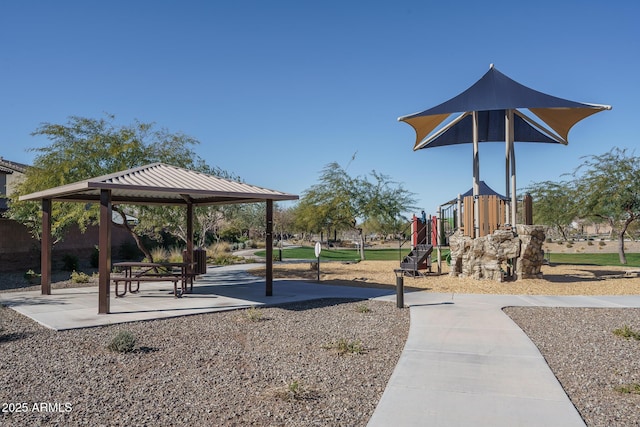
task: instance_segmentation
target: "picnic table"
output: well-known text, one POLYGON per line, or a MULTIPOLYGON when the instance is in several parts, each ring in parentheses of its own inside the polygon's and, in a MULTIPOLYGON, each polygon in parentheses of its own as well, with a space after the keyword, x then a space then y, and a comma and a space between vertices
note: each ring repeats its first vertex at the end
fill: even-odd
POLYGON ((151 282, 166 281, 173 282, 174 288, 174 297, 180 297, 187 292, 187 285, 190 284, 190 292, 193 288, 193 279, 195 274, 191 272, 196 263, 192 262, 121 262, 113 264, 113 267, 121 271, 121 275, 115 275, 111 277, 115 285, 115 291, 116 297, 123 297, 127 292, 127 288, 130 293, 135 293, 139 292, 140 286, 140 282, 151 282), (119 293, 119 283, 124 282, 124 290, 119 293), (181 283, 180 289, 178 289, 177 282, 181 283), (137 288, 133 289, 134 281, 137 288))

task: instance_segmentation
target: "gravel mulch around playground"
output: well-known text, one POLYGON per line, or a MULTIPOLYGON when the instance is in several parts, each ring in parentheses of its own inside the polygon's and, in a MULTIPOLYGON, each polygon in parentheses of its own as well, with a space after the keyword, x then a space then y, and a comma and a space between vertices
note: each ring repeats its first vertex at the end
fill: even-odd
POLYGON ((406 341, 409 324, 409 310, 397 310, 393 303, 334 300, 320 300, 268 308, 216 313, 87 329, 56 332, 45 328, 8 308, 0 307, 0 397, 2 426, 51 425, 79 426, 98 425, 323 426, 365 426, 379 401, 406 341), (116 353, 105 348, 119 331, 129 331, 138 339, 133 353, 116 353))

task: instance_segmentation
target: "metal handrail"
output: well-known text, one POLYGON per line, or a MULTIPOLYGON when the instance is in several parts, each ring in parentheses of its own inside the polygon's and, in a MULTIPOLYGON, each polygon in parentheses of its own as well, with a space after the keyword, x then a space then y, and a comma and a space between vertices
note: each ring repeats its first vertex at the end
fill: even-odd
MULTIPOLYGON (((418 234, 417 230, 408 233, 408 237, 403 240, 399 240, 399 262, 402 262, 403 257, 402 254, 403 246, 408 242, 413 242, 413 236, 418 234)), ((416 244, 427 244, 430 236, 430 231, 429 229, 425 235, 424 239, 416 244)), ((412 222, 410 222, 408 226, 402 232, 403 237, 407 232, 407 230, 411 230, 412 222)))

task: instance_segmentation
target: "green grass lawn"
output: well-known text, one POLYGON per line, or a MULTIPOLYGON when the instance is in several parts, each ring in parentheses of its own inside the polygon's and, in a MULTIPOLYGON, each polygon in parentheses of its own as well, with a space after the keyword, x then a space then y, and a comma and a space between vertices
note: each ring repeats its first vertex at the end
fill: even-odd
MULTIPOLYGON (((559 264, 589 265, 608 266, 621 266, 617 253, 581 253, 571 254, 550 252, 550 263, 559 264)), ((322 248, 320 259, 328 261, 352 261, 360 259, 359 253, 357 249, 330 249, 322 248)), ((399 261, 400 257, 397 249, 365 249, 365 259, 373 260, 399 261)), ((294 259, 315 260, 314 247, 298 247, 300 248, 283 249, 282 253, 283 259, 294 259)), ((640 253, 627 253, 627 267, 640 267, 640 253)), ((266 256, 266 251, 257 251, 256 255, 261 256, 266 256)), ((442 258, 445 259, 448 249, 442 250, 442 258)), ((402 250, 402 256, 408 254, 409 248, 402 250)), ((435 247, 432 256, 435 259, 436 253, 435 247)), ((275 256, 278 256, 278 250, 274 249, 275 256)))
MULTIPOLYGON (((329 249, 323 248, 320 255, 320 260, 335 261, 352 261, 361 259, 358 249, 329 249)), ((399 249, 365 249, 365 259, 370 260, 400 261, 399 249)), ((316 260, 314 247, 298 247, 300 248, 283 249, 282 253, 283 259, 295 259, 316 260)), ((264 250, 256 253, 257 256, 265 257, 266 253, 264 250)), ((402 251, 403 256, 409 253, 410 250, 407 248, 402 251)), ((278 249, 274 248, 274 253, 277 258, 278 255, 278 249)), ((433 256, 436 253, 434 248, 433 256)))
MULTIPOLYGON (((578 253, 574 254, 560 253, 554 253, 551 250, 550 257, 550 262, 554 264, 592 265, 603 266, 622 266, 619 261, 619 257, 617 253, 578 253)), ((640 267, 640 253, 626 253, 627 263, 625 266, 630 267, 640 267)), ((548 257, 546 253, 544 257, 548 257)))

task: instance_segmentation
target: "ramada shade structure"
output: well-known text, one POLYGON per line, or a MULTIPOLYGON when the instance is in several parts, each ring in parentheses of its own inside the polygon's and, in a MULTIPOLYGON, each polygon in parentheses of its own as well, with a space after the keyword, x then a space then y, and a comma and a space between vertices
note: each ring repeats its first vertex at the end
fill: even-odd
POLYGON ((42 221, 41 289, 43 294, 51 294, 51 201, 70 202, 93 202, 100 203, 99 244, 99 313, 104 314, 109 313, 109 300, 111 261, 111 240, 112 206, 118 204, 185 206, 187 213, 187 251, 189 259, 193 260, 193 207, 203 205, 266 202, 266 296, 272 296, 273 271, 272 266, 273 232, 273 201, 296 200, 298 196, 160 163, 147 165, 66 185, 22 196, 20 200, 41 200, 43 216, 42 221))
POLYGON ((478 196, 479 171, 478 142, 505 141, 506 145, 505 155, 506 161, 505 179, 506 195, 511 194, 511 223, 515 224, 516 213, 515 162, 514 141, 568 144, 568 133, 576 123, 589 116, 603 110, 609 110, 612 106, 571 101, 546 94, 527 87, 515 81, 498 71, 492 64, 488 72, 469 88, 453 98, 430 109, 397 118, 412 126, 416 132, 416 141, 413 150, 473 142, 473 195, 478 196), (526 114, 525 109, 536 115, 539 121, 526 114), (461 113, 448 123, 444 124, 453 114, 461 113))

